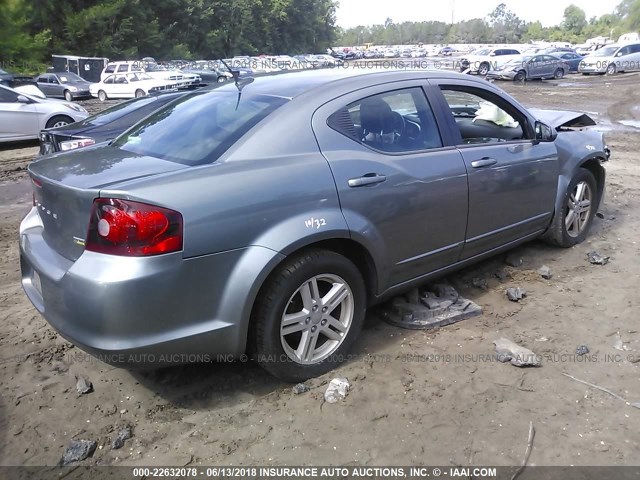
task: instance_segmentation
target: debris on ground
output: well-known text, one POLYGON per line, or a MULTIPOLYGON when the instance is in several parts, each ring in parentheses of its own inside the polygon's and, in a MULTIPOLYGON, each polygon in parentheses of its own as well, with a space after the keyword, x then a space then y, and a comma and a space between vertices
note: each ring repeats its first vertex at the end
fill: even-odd
POLYGON ((297 395, 300 394, 310 391, 310 387, 304 383, 299 383, 292 387, 292 389, 293 393, 297 395))
POLYGON ((588 346, 584 345, 581 345, 577 347, 576 351, 576 355, 581 356, 589 353, 590 350, 589 350, 588 346))
POLYGON ((609 261, 611 257, 601 255, 599 252, 593 251, 592 252, 588 252, 587 255, 588 261, 592 264, 602 265, 606 265, 609 261))
POLYGON ((510 301, 517 302, 527 296, 526 290, 524 288, 520 287, 510 287, 505 292, 507 297, 510 301))
POLYGON ((488 286, 487 280, 483 278, 478 277, 474 277, 472 280, 472 286, 483 290, 487 290, 488 286))
POLYGON ((623 351, 628 351, 631 349, 630 348, 626 346, 624 341, 622 339, 619 334, 616 334, 616 339, 613 346, 616 350, 623 351))
POLYGON ((94 452, 97 446, 97 442, 93 440, 72 440, 66 448, 60 461, 60 464, 64 466, 81 461, 93 455, 94 452))
POLYGON ((511 277, 511 276, 510 272, 509 272, 503 268, 502 268, 495 272, 494 271, 494 276, 500 280, 500 281, 504 281, 509 278, 511 277))
POLYGON ((75 377, 77 381, 76 385, 76 389, 79 394, 87 394, 93 391, 93 386, 91 381, 87 377, 80 375, 75 377))
POLYGON ((551 279, 553 275, 550 268, 546 265, 544 265, 538 269, 538 272, 542 278, 547 279, 551 279))
POLYGON ((537 355, 530 350, 520 346, 510 340, 505 338, 501 338, 493 342, 495 346, 498 360, 504 363, 509 362, 513 365, 518 367, 531 366, 540 366, 540 361, 537 355))
POLYGON ((521 256, 514 254, 509 254, 505 259, 505 263, 508 265, 512 267, 517 267, 522 266, 523 262, 523 258, 521 256))
POLYGON ((340 400, 344 400, 346 397, 350 388, 350 384, 346 378, 333 378, 330 382, 328 387, 324 394, 324 398, 327 403, 336 403, 340 400))
POLYGON ((475 303, 460 296, 454 288, 447 284, 435 284, 431 288, 420 291, 417 302, 409 302, 407 297, 401 296, 395 298, 384 306, 381 311, 383 319, 394 326, 411 329, 423 329, 441 327, 472 317, 481 315, 482 311, 481 307, 475 303))
POLYGON ((573 380, 596 389, 606 393, 622 401, 626 404, 635 408, 640 408, 640 402, 629 402, 623 397, 606 388, 597 385, 575 377, 562 371, 562 375, 563 375, 573 380))
POLYGON ((119 449, 123 447, 126 440, 132 438, 133 434, 131 426, 126 426, 118 431, 116 436, 112 442, 112 449, 119 449))

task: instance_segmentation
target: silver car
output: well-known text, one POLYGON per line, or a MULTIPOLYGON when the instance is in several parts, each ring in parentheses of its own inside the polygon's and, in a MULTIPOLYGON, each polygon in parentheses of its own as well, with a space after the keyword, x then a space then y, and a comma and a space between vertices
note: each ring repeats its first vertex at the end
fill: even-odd
POLYGON ((565 61, 552 55, 544 54, 538 55, 517 57, 502 65, 498 66, 487 74, 487 79, 495 79, 519 81, 523 81, 531 79, 548 79, 553 78, 558 79, 562 78, 571 71, 569 64, 565 61))
POLYGON ((48 73, 40 75, 36 80, 39 89, 48 97, 63 98, 68 101, 79 98, 87 98, 91 97, 90 88, 91 83, 71 72, 64 72, 60 73, 48 73))
POLYGON ((352 70, 332 69, 247 79, 180 97, 132 127, 114 141, 41 158, 29 165, 35 204, 20 226, 22 284, 28 297, 49 323, 71 342, 112 364, 128 365, 207 361, 250 353, 259 364, 283 380, 297 381, 322 374, 344 361, 364 322, 367 307, 424 282, 540 236, 567 248, 584 240, 604 194, 605 162, 609 156, 602 132, 572 129, 594 124, 588 116, 576 112, 529 111, 493 84, 469 76, 438 71, 389 71, 358 74, 352 70))
POLYGON ((0 142, 15 141, 37 139, 40 131, 45 128, 60 127, 83 119, 89 116, 86 110, 79 105, 69 102, 39 97, 25 93, 0 85, 0 142))

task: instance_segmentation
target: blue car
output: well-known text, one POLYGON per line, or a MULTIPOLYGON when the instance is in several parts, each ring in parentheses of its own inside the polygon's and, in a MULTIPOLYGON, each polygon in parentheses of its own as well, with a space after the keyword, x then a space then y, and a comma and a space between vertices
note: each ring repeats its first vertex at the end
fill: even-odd
POLYGON ((566 52, 561 54, 557 53, 554 55, 565 61, 565 63, 569 65, 570 69, 569 72, 576 73, 578 72, 578 68, 580 64, 584 57, 584 56, 574 53, 570 52, 566 52))

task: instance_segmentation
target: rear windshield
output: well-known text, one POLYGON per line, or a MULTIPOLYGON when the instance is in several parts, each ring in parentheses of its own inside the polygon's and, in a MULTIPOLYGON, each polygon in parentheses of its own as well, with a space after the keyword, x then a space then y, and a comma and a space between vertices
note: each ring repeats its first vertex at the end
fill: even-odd
MULTIPOLYGON (((105 125, 146 106, 150 107, 152 109, 159 108, 166 102, 158 102, 160 97, 153 97, 145 96, 121 103, 107 109, 94 116, 88 118, 82 121, 81 124, 86 125, 105 125)), ((150 113, 149 107, 146 111, 150 113)))
POLYGON ((159 110, 117 139, 113 146, 135 153, 164 159, 188 165, 195 165, 213 162, 248 131, 259 122, 287 101, 286 99, 265 95, 243 96, 239 99, 238 92, 217 92, 213 91, 193 94, 184 97, 159 110))

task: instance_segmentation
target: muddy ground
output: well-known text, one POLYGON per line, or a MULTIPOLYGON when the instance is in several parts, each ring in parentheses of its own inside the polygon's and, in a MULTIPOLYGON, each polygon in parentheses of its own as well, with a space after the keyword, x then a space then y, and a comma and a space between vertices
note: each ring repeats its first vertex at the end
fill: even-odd
MULTIPOLYGON (((518 465, 523 460, 530 421, 537 430, 529 465, 637 465, 640 457, 640 410, 609 394, 566 377, 564 373, 608 389, 631 402, 640 402, 640 326, 638 322, 640 275, 639 235, 640 229, 640 130, 618 122, 640 119, 640 74, 609 77, 570 76, 564 80, 501 85, 530 107, 578 109, 590 112, 607 132, 613 155, 607 166, 607 199, 588 241, 567 251, 534 242, 515 250, 523 259, 522 267, 506 267, 503 255, 449 277, 462 294, 483 306, 484 315, 433 331, 412 331, 391 327, 370 311, 364 331, 355 348, 356 358, 328 375, 308 382, 311 391, 294 396, 289 385, 276 381, 252 363, 200 365, 134 373, 89 359, 59 336, 42 320, 21 291, 18 254, 18 223, 32 205, 25 167, 38 150, 31 144, 4 146, 0 153, 0 465, 55 465, 70 439, 95 439, 99 444, 94 456, 83 463, 91 465, 417 465, 518 465), (493 339, 508 337, 544 357, 540 368, 522 369, 492 360, 493 339), (323 403, 323 392, 332 377, 347 377, 353 386, 347 398, 338 404, 323 403), (120 450, 111 449, 111 440, 122 425, 133 426, 133 435, 120 450), (503 291, 510 286, 523 286, 529 295, 518 304, 507 301, 503 291), (85 375, 93 382, 94 392, 81 396, 76 393, 76 375, 85 375), (590 265, 585 254, 593 249, 612 258, 605 266, 590 265), (547 281, 536 272, 545 263, 554 275, 547 281), (591 353, 579 358, 574 354, 578 346, 587 345, 591 353), (473 278, 486 279, 487 289, 473 287, 473 278), (503 269, 509 274, 501 280, 495 274, 503 269)), ((93 110, 101 107, 94 102, 87 102, 93 110)))

